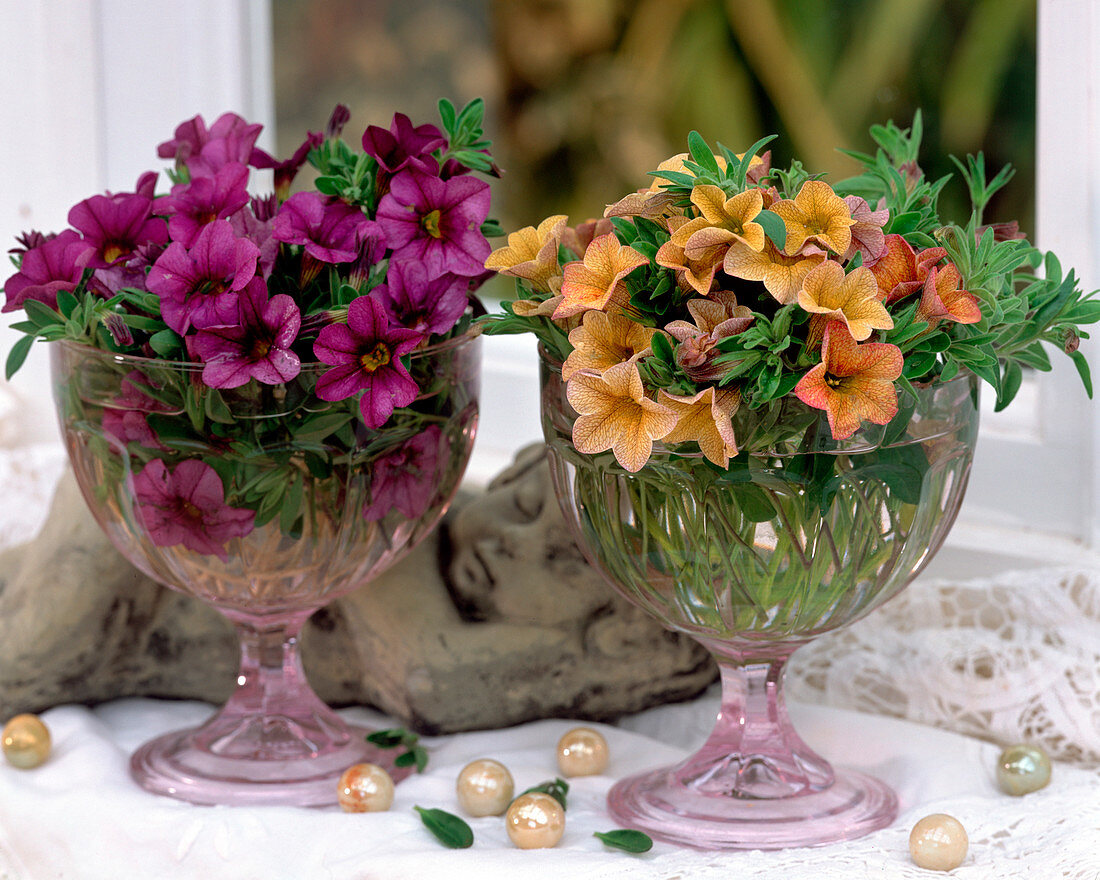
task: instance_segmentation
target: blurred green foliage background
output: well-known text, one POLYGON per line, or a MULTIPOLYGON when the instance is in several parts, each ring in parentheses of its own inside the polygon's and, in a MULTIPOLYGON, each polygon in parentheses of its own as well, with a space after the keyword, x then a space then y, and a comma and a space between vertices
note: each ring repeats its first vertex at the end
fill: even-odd
MULTIPOLYGON (((346 133, 354 139, 368 123, 387 125, 395 109, 406 112, 417 122, 436 121, 435 100, 444 95, 463 102, 481 94, 488 101, 487 131, 506 176, 495 184, 496 212, 507 228, 531 224, 552 213, 567 213, 578 223, 629 191, 649 184, 645 173, 671 154, 685 150, 689 129, 741 151, 764 134, 779 134, 772 151, 777 165, 799 157, 811 171, 827 171, 833 181, 856 171, 836 147, 870 151, 867 126, 890 119, 907 126, 916 108, 924 108, 925 136, 922 165, 933 178, 954 170, 945 154, 984 151, 993 170, 1010 161, 1019 174, 986 214, 988 222, 1018 219, 1023 230, 1033 232, 1036 0, 273 0, 278 136, 284 154, 296 148, 306 128, 321 129, 333 104, 342 100, 354 111, 346 133)), ((944 216, 964 221, 968 210, 961 182, 946 190, 944 216)))

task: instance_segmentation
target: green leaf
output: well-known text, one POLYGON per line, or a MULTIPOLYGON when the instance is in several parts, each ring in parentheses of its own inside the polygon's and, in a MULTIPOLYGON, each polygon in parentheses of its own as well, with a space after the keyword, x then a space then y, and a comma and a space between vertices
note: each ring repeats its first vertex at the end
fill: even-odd
POLYGON ((166 328, 152 335, 149 340, 150 347, 160 356, 166 358, 170 357, 176 352, 181 350, 183 345, 182 338, 172 330, 166 328))
POLYGON ((36 324, 40 328, 61 323, 61 316, 56 312, 37 300, 28 299, 23 302, 23 307, 27 314, 28 318, 36 324))
POLYGON ((1005 365, 1003 377, 999 395, 998 395, 994 411, 999 412, 1006 408, 1016 396, 1022 384, 1022 369, 1018 361, 1010 360, 1005 365))
POLYGON ((438 110, 441 121, 445 130, 450 133, 454 131, 456 116, 456 111, 452 102, 444 98, 438 101, 438 110))
POLYGON ((315 188, 320 192, 326 195, 333 196, 339 195, 342 191, 343 187, 347 183, 339 178, 322 176, 317 178, 314 183, 315 188))
POLYGON ((234 424, 236 421, 231 411, 219 392, 212 388, 208 388, 205 397, 205 412, 208 418, 215 422, 223 424, 234 424))
POLYGON ((471 827, 459 817, 440 809, 426 809, 418 806, 414 806, 426 828, 446 847, 455 849, 468 848, 473 845, 474 837, 471 827))
POLYGON ((23 364, 35 340, 35 336, 25 336, 17 340, 12 347, 6 360, 5 373, 5 378, 9 381, 23 364))
POLYGON ((559 777, 553 780, 549 780, 527 789, 520 794, 537 793, 542 793, 547 794, 557 800, 564 810, 567 809, 567 796, 569 789, 569 784, 564 780, 559 777))
POLYGON ((717 178, 720 173, 718 164, 711 149, 702 136, 696 131, 690 131, 688 138, 688 145, 689 151, 694 161, 717 178))
POLYGON ((759 223, 763 228, 766 235, 778 249, 782 250, 785 246, 787 233, 785 224, 780 216, 769 210, 763 210, 755 217, 755 222, 759 223))
POLYGON ((768 496, 760 487, 747 482, 732 483, 731 489, 741 512, 749 521, 759 523, 769 521, 776 516, 776 511, 768 496))
POLYGON ((296 473, 292 479, 285 495, 280 515, 280 528, 284 534, 290 534, 293 530, 294 525, 299 516, 302 504, 304 491, 304 481, 300 473, 296 473))
POLYGON ((403 728, 374 731, 366 736, 367 741, 381 748, 393 748, 402 745, 409 734, 410 733, 403 728))
POLYGON ((650 851, 653 845, 652 839, 644 833, 633 829, 619 829, 608 832, 594 832, 593 836, 601 840, 606 846, 632 853, 642 853, 650 851))
POLYGON ((897 215, 893 218, 884 231, 889 234, 899 234, 903 235, 916 229, 920 222, 921 216, 919 212, 907 212, 897 215))
POLYGON ((1092 400, 1093 391, 1090 368, 1087 360, 1081 350, 1076 350, 1070 356, 1074 362, 1086 391, 1088 397, 1092 400))
POLYGON ((71 292, 64 290, 60 290, 57 295, 58 311, 67 317, 77 308, 78 302, 76 298, 71 292))

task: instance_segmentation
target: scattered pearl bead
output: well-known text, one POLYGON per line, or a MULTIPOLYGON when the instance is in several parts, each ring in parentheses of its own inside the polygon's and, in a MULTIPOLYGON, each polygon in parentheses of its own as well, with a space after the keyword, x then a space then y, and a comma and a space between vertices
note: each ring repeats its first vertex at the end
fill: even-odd
POLYGON ((966 857, 969 843, 966 831, 958 820, 948 814, 931 814, 917 822, 910 834, 909 845, 912 860, 919 867, 932 870, 949 871, 959 866, 966 857))
POLYGON ((20 714, 8 721, 0 735, 4 755, 10 764, 21 769, 31 769, 39 766, 45 762, 51 752, 51 738, 48 728, 35 714, 20 714))
POLYGON ((341 776, 338 785, 338 803, 345 812, 378 812, 388 810, 394 801, 394 782, 385 769, 377 765, 369 763, 361 763, 350 766, 341 776))
POLYGON ((609 761, 609 749, 606 740, 599 732, 587 727, 579 727, 569 731, 560 738, 557 747, 557 758, 559 769, 564 776, 570 777, 602 774, 607 768, 609 761))
POLYGON ((470 763, 463 768, 456 780, 456 792, 459 804, 463 811, 472 817, 497 816, 503 814, 512 801, 514 794, 514 780, 508 769, 500 762, 490 759, 479 759, 470 763))
POLYGON ((1052 768, 1050 758, 1042 748, 1026 744, 1018 744, 1005 749, 999 756, 997 766, 997 780, 1002 790, 1009 795, 1020 796, 1036 791, 1046 786, 1050 781, 1052 768))
POLYGON ((522 795, 512 802, 506 813, 505 824, 509 838, 516 847, 522 849, 550 848, 556 846, 564 834, 565 822, 565 813, 558 801, 549 795, 535 792, 522 795))

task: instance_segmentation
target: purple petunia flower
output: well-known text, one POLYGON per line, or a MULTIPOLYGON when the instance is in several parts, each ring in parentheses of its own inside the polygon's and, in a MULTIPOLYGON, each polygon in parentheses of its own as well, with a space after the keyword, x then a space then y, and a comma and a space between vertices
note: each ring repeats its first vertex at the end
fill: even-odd
POLYGON ((274 385, 288 381, 298 375, 301 369, 300 358, 289 349, 299 333, 301 321, 299 308, 290 296, 281 294, 268 299, 266 285, 262 278, 254 278, 238 298, 239 322, 234 325, 215 326, 202 329, 190 340, 189 349, 205 363, 202 376, 205 385, 215 388, 236 388, 254 379, 263 384, 274 385))
POLYGON ((225 220, 217 220, 202 227, 192 246, 188 248, 178 242, 172 243, 156 261, 147 278, 147 288, 161 298, 161 312, 167 326, 182 336, 191 327, 197 328, 236 322, 238 293, 256 276, 259 249, 253 242, 236 236, 230 223, 225 220))
POLYGON ((203 226, 217 219, 227 219, 250 201, 247 186, 249 172, 247 166, 236 162, 225 164, 213 176, 197 178, 187 184, 180 184, 172 188, 171 195, 158 200, 156 209, 159 213, 169 215, 168 228, 171 239, 190 247, 203 226))
POLYGON ((415 520, 423 516, 435 499, 437 478, 441 468, 440 453, 447 451, 440 428, 436 425, 430 425, 425 430, 411 438, 399 448, 381 457, 371 465, 370 482, 371 500, 364 506, 363 517, 370 521, 381 520, 390 510, 395 509, 407 519, 415 520))
POLYGON ((403 261, 390 261, 385 283, 374 290, 393 323, 418 331, 426 335, 445 333, 455 325, 464 312, 469 301, 468 288, 469 279, 448 273, 431 279, 422 264, 403 261))
POLYGON ((137 193, 122 193, 109 195, 97 195, 76 204, 68 214, 69 223, 82 234, 91 251, 86 264, 93 268, 104 268, 124 262, 143 244, 164 244, 168 239, 167 223, 161 218, 152 215, 153 198, 137 193))
POLYGON ((253 198, 250 205, 232 215, 229 221, 236 235, 241 238, 246 238, 256 244, 260 251, 258 260, 260 273, 265 279, 269 278, 278 255, 280 243, 273 235, 273 218, 262 219, 254 212, 258 200, 253 198))
POLYGON ((347 324, 333 324, 322 328, 314 345, 314 353, 318 360, 334 367, 320 376, 316 386, 316 394, 321 400, 334 401, 346 399, 361 391, 360 408, 365 425, 373 429, 381 427, 388 419, 395 408, 409 405, 420 391, 399 358, 414 348, 424 338, 420 333, 400 327, 391 326, 384 309, 375 297, 368 295, 354 299, 348 309, 347 324))
POLYGON ((407 168, 415 168, 433 175, 438 171, 438 162, 431 153, 447 143, 442 133, 436 126, 427 124, 414 127, 407 115, 395 113, 389 130, 374 125, 368 126, 362 137, 362 145, 365 152, 375 157, 382 168, 392 176, 407 168))
POLYGON ((148 413, 169 412, 169 407, 144 393, 140 387, 151 382, 141 371, 133 370, 120 382, 121 393, 102 412, 102 427, 104 432, 124 445, 133 442, 145 447, 161 450, 165 449, 147 420, 148 413))
POLYGON ((254 529, 255 511, 225 505, 223 485, 216 471, 202 460, 192 459, 181 461, 171 473, 161 459, 153 459, 132 479, 136 513, 156 546, 167 547, 181 545, 190 550, 206 555, 215 555, 224 562, 229 558, 224 546, 231 538, 244 537, 254 529))
POLYGON ((316 192, 302 192, 295 195, 282 204, 275 219, 273 234, 276 239, 286 243, 304 246, 306 253, 320 262, 333 264, 349 262, 357 258, 360 245, 366 238, 379 235, 376 223, 368 218, 361 210, 336 199, 327 199, 316 192))
MULTIPOLYGON (((84 269, 84 262, 91 253, 91 247, 74 230, 66 230, 55 237, 44 240, 27 250, 23 256, 20 271, 8 278, 4 286, 6 301, 0 312, 10 312, 23 307, 26 300, 31 299, 36 300, 56 309, 58 291, 63 290, 72 291, 80 282, 84 269)), ((27 242, 32 243, 39 241, 35 239, 27 242)))
POLYGON ((274 187, 279 201, 286 201, 292 183, 298 172, 306 161, 310 151, 323 143, 324 137, 318 132, 308 132, 306 138, 289 159, 279 161, 261 149, 254 149, 251 158, 251 165, 258 169, 272 169, 274 174, 274 187))
POLYGON ((257 138, 262 130, 262 125, 249 123, 237 114, 225 113, 216 120, 208 131, 202 116, 198 115, 180 124, 175 131, 174 139, 158 144, 158 156, 167 159, 174 159, 178 165, 186 165, 192 178, 214 175, 221 167, 231 162, 250 163, 257 138))
POLYGON ((490 189, 488 183, 469 177, 457 177, 446 181, 415 171, 405 171, 393 178, 390 190, 382 199, 377 210, 377 219, 396 260, 422 262, 429 275, 438 276, 449 272, 457 275, 476 276, 484 273, 484 261, 492 249, 480 229, 490 210, 490 189))

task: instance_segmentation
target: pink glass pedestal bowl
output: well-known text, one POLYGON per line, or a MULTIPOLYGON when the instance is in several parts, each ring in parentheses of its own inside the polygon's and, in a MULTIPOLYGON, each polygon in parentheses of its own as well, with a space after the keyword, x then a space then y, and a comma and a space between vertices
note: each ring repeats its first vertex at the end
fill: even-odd
POLYGON ((93 514, 114 545, 141 571, 163 584, 214 606, 234 624, 240 637, 240 668, 232 698, 199 728, 169 733, 141 746, 130 760, 135 781, 150 791, 199 804, 322 806, 336 803, 338 777, 349 765, 367 761, 385 766, 398 781, 411 771, 394 767, 395 750, 382 750, 365 741, 367 730, 347 724, 314 693, 305 678, 298 651, 300 628, 315 610, 371 580, 424 538, 446 511, 464 471, 476 430, 480 345, 475 338, 461 337, 411 354, 409 369, 422 394, 377 431, 365 428, 355 399, 328 404, 312 393, 323 366, 307 365, 300 376, 283 386, 249 386, 215 393, 198 382, 199 366, 119 355, 63 341, 52 345, 54 399, 75 477, 93 514))
POLYGON ((768 447, 766 454, 738 456, 724 472, 694 451, 656 447, 651 462, 635 474, 625 471, 609 453, 582 456, 571 446, 572 412, 559 371, 543 357, 542 413, 553 481, 563 511, 586 558, 617 591, 668 627, 696 638, 717 660, 722 680, 721 710, 707 743, 684 762, 620 780, 609 792, 608 809, 617 823, 678 845, 708 850, 771 849, 824 844, 859 837, 890 824, 897 815, 897 797, 885 783, 855 770, 835 769, 801 740, 789 721, 782 694, 783 670, 792 651, 815 637, 860 618, 901 590, 924 566, 943 542, 963 498, 977 432, 977 386, 970 375, 920 390, 888 427, 874 426, 837 445, 816 415, 796 402, 777 422, 755 422, 751 412, 734 421, 739 438, 784 437, 783 420, 790 420, 797 442, 768 447))

